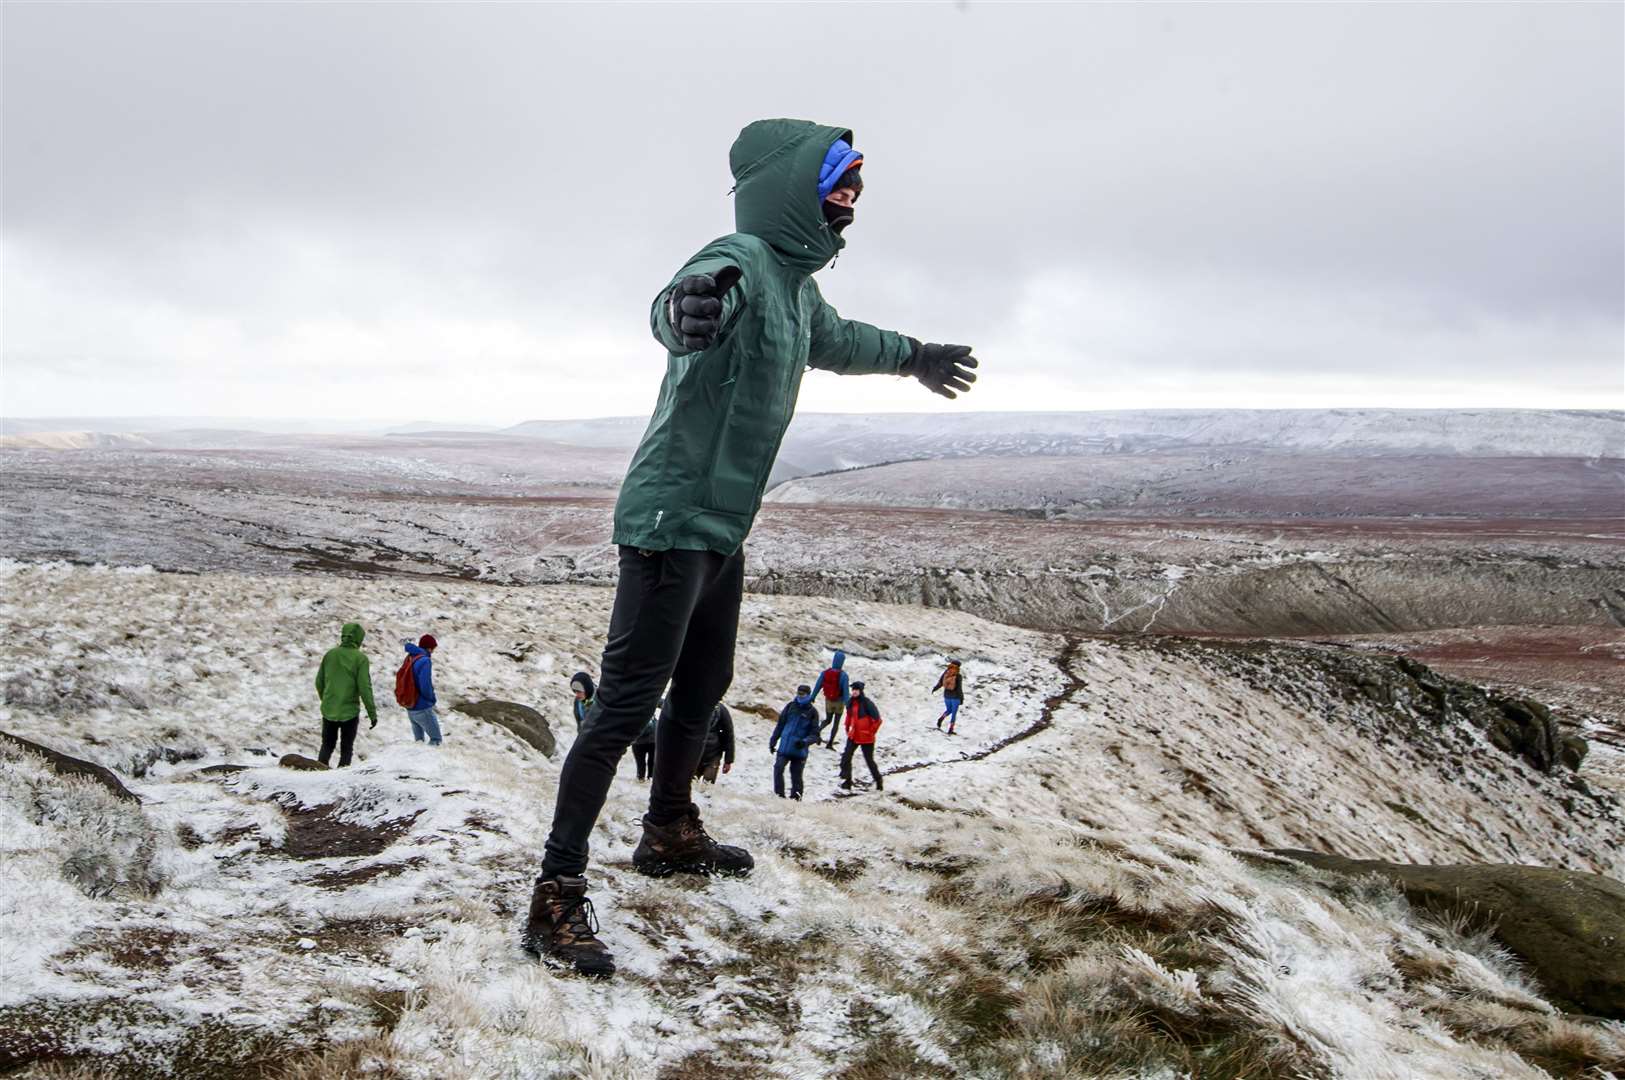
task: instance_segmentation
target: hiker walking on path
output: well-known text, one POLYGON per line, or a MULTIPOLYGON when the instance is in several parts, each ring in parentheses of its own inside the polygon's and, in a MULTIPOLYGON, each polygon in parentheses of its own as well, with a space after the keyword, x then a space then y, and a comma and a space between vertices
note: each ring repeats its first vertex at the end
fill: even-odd
POLYGON ((370 720, 369 728, 377 728, 377 715, 370 678, 370 663, 360 648, 365 636, 363 628, 355 622, 342 625, 340 645, 325 652, 315 677, 315 688, 320 700, 323 723, 319 761, 328 765, 337 742, 340 768, 350 765, 359 722, 360 711, 363 706, 370 720))
POLYGON ((593 703, 595 692, 594 681, 589 673, 582 671, 572 676, 570 687, 573 695, 572 712, 578 734, 593 703))
POLYGON ((943 691, 944 711, 937 719, 936 726, 941 731, 943 719, 948 719, 947 734, 954 735, 957 713, 963 702, 965 685, 959 660, 950 660, 947 667, 940 676, 932 692, 939 690, 943 691))
POLYGON ((725 705, 718 704, 713 711, 710 724, 707 730, 702 756, 696 767, 695 777, 706 780, 714 785, 717 781, 719 769, 724 774, 729 773, 736 757, 735 732, 731 714, 725 705))
POLYGON ((634 739, 631 746, 636 766, 636 776, 639 782, 652 777, 654 752, 656 747, 659 712, 652 714, 644 727, 634 739))
POLYGON ((909 374, 947 398, 970 389, 977 363, 967 346, 929 344, 842 317, 824 301, 812 276, 841 250, 863 185, 850 129, 776 118, 748 124, 730 148, 737 231, 705 245, 657 294, 650 307, 650 329, 667 352, 665 375, 655 409, 617 498, 612 539, 619 549, 619 574, 596 699, 558 777, 555 811, 522 942, 530 952, 599 977, 614 972, 613 959, 596 934, 585 878, 590 838, 618 763, 669 682, 671 698, 658 726, 649 806, 632 862, 643 873, 747 873, 755 863, 744 849, 720 845, 706 832, 690 793, 714 708, 731 685, 745 565, 744 547, 808 366, 842 374, 909 374))
POLYGON ((845 720, 847 737, 841 760, 842 789, 850 790, 853 786, 852 775, 854 752, 860 748, 877 791, 884 791, 882 776, 876 764, 874 750, 877 732, 882 722, 878 708, 864 692, 865 685, 861 680, 850 683, 851 697, 845 720))
POLYGON ((790 798, 800 800, 803 796, 803 780, 805 764, 810 746, 820 742, 820 724, 811 686, 802 685, 797 688, 796 697, 781 710, 778 722, 770 737, 769 749, 776 754, 773 781, 774 793, 781 798, 785 796, 784 773, 788 765, 791 781, 790 798))
POLYGON ((844 651, 834 650, 831 666, 822 671, 815 683, 823 694, 825 705, 824 723, 829 727, 827 747, 833 751, 836 737, 839 733, 843 716, 849 701, 849 679, 843 669, 846 658, 844 651))
POLYGON ((427 741, 432 748, 442 746, 442 734, 436 709, 437 699, 433 688, 432 655, 437 646, 437 639, 431 634, 424 634, 415 645, 408 639, 401 640, 407 657, 397 674, 396 697, 399 704, 406 708, 415 743, 427 741))

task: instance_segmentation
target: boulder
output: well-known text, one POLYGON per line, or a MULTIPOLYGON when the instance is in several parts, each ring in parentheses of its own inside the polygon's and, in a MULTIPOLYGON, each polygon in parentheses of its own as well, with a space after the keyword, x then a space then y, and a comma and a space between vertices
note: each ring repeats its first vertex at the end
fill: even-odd
POLYGON ((1275 853, 1321 869, 1348 874, 1378 874, 1394 882, 1414 906, 1492 926, 1497 939, 1524 961, 1552 997, 1581 1011, 1615 1020, 1625 1019, 1625 884, 1597 874, 1524 865, 1417 865, 1349 859, 1334 855, 1295 850, 1279 850, 1275 853))
POLYGON ((1572 734, 1563 737, 1559 744, 1559 759, 1570 771, 1578 771, 1589 752, 1589 744, 1584 738, 1572 734))
POLYGON ((278 762, 280 766, 300 771, 322 771, 329 770, 329 766, 318 760, 294 753, 290 753, 283 756, 278 762))
POLYGON ((61 776, 77 776, 87 778, 105 787, 118 798, 139 803, 141 798, 127 789, 112 771, 103 766, 74 757, 18 736, 0 731, 0 741, 4 741, 41 757, 52 770, 61 776))
POLYGON ((507 730, 551 759, 556 749, 556 741, 546 717, 535 709, 524 705, 495 699, 483 699, 476 702, 465 702, 454 706, 454 710, 497 725, 507 730))

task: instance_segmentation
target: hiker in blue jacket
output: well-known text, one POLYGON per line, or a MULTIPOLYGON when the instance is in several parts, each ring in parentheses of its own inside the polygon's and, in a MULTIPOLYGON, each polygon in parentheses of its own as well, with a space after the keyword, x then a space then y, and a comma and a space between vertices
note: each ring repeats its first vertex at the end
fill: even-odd
POLYGON ((800 800, 803 795, 803 777, 806 758, 810 746, 820 741, 820 723, 811 687, 804 684, 797 688, 796 697, 781 710, 779 720, 771 735, 769 749, 776 754, 774 769, 774 793, 781 798, 785 796, 784 771, 789 766, 791 781, 790 799, 800 800))
POLYGON ((843 671, 846 654, 840 650, 834 650, 831 666, 820 673, 814 684, 822 693, 825 703, 825 714, 824 723, 829 726, 828 748, 833 750, 836 737, 841 727, 841 722, 850 699, 849 676, 843 671))
POLYGON ((402 645, 411 661, 417 696, 415 704, 407 711, 415 742, 426 742, 433 747, 442 746, 442 734, 435 708, 437 701, 433 686, 432 654, 437 647, 437 639, 431 634, 424 634, 415 645, 408 639, 402 639, 402 645))

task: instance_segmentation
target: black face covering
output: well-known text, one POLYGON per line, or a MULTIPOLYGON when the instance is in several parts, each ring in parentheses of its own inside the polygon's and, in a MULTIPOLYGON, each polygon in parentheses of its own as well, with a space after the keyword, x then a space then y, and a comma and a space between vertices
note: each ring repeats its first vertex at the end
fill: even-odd
POLYGON ((835 233, 839 234, 855 220, 855 211, 853 207, 847 207, 826 200, 822 204, 822 211, 826 222, 835 233))

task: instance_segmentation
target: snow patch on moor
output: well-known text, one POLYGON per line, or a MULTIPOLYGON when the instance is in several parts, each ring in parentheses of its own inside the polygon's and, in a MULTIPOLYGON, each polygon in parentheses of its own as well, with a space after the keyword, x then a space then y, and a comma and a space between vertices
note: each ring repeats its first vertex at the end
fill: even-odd
MULTIPOLYGON (((118 573, 105 568, 8 564, 0 569, 8 636, 0 642, 1 728, 117 768, 143 801, 92 813, 39 814, 17 790, 55 790, 64 804, 96 800, 91 789, 50 777, 29 754, 0 754, 1 915, 0 1048, 42 1059, 112 1061, 124 1075, 239 1075, 349 1048, 357 1071, 387 1077, 922 1076, 1185 1075, 1222 1056, 1260 1075, 1538 1077, 1559 1042, 1606 1061, 1625 1054, 1622 1029, 1565 1019, 1492 942, 1414 913, 1390 886, 1350 881, 1232 847, 1295 845, 1450 862, 1515 850, 1554 864, 1607 870, 1578 845, 1555 788, 1516 759, 1473 757, 1401 781, 1410 815, 1391 808, 1395 771, 1427 769, 1427 752, 1473 745, 1421 731, 1413 748, 1380 741, 1359 715, 1327 716, 1188 655, 1017 630, 958 613, 819 599, 747 597, 733 691, 741 757, 733 773, 697 794, 707 825, 758 856, 748 880, 647 880, 629 865, 647 793, 624 769, 593 837, 592 899, 623 973, 607 985, 562 977, 523 956, 516 942, 569 738, 567 673, 595 663, 609 591, 565 586, 519 589, 451 582, 118 573), (770 716, 841 645, 881 706, 886 792, 835 798, 835 753, 813 751, 806 804, 771 797, 770 716), (315 748, 314 664, 350 618, 366 625, 382 722, 361 732, 352 769, 302 774, 272 764, 282 752, 315 748), (401 711, 385 700, 399 637, 433 631, 448 744, 439 752, 412 743, 401 711), (100 893, 64 871, 62 851, 100 835, 152 838, 148 884, 100 893), (539 707, 564 745, 555 760, 451 707, 487 696, 539 707), (941 698, 928 691, 948 656, 965 662, 971 690, 958 738, 933 729, 941 698)), ((1619 852, 1619 833, 1592 822, 1594 850, 1619 852)))

